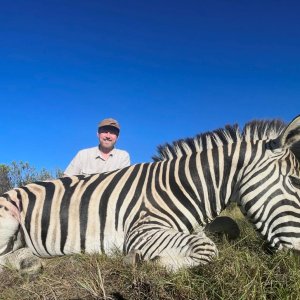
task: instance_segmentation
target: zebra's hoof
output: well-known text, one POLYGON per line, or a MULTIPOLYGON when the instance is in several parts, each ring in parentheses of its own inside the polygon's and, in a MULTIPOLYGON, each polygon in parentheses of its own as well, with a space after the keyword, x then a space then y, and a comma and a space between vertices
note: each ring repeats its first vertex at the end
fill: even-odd
POLYGON ((10 267, 19 271, 21 275, 30 275, 28 276, 36 275, 41 272, 43 268, 42 261, 39 257, 35 256, 29 248, 20 248, 14 252, 9 254, 5 256, 5 266, 10 267))
POLYGON ((20 261, 20 274, 22 275, 26 275, 33 276, 38 274, 42 272, 43 268, 43 266, 40 258, 34 256, 20 261))
POLYGON ((216 218, 210 223, 205 227, 205 230, 214 234, 220 235, 225 234, 225 235, 228 239, 229 240, 233 240, 237 239, 240 235, 240 230, 236 221, 231 218, 227 216, 220 216, 216 218))

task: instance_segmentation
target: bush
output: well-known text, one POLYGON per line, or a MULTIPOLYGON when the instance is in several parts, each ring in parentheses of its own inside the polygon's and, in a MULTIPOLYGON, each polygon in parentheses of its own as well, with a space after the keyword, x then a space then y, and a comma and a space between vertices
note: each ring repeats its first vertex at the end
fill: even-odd
POLYGON ((43 168, 39 172, 32 166, 27 162, 23 162, 21 161, 17 162, 13 161, 10 165, 0 164, 0 195, 9 190, 13 188, 22 186, 27 184, 31 182, 40 181, 62 177, 63 173, 60 169, 56 170, 54 175, 50 172, 43 168))

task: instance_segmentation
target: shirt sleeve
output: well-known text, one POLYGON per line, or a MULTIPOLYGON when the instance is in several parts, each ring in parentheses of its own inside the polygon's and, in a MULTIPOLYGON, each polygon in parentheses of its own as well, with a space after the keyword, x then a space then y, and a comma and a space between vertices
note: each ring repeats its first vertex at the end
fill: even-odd
POLYGON ((82 170, 81 163, 80 153, 79 151, 69 164, 67 168, 65 169, 64 174, 64 175, 68 176, 79 175, 81 174, 81 168, 82 170))

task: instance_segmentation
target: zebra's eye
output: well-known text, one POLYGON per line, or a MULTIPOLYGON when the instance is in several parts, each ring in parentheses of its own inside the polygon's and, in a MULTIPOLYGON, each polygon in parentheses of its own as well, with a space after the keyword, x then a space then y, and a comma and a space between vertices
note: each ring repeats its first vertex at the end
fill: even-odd
POLYGON ((300 189, 300 179, 296 177, 292 176, 290 176, 291 183, 294 184, 292 185, 298 189, 300 189))

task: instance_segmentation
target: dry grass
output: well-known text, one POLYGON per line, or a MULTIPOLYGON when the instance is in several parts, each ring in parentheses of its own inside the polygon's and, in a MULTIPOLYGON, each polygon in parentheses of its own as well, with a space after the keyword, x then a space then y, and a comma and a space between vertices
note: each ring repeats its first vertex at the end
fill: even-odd
POLYGON ((290 252, 283 252, 270 256, 263 251, 263 244, 261 239, 257 237, 255 232, 236 209, 232 209, 228 214, 234 217, 239 223, 241 230, 241 237, 233 242, 229 242, 224 238, 218 240, 219 258, 209 265, 195 268, 191 270, 185 270, 172 274, 150 263, 145 263, 136 267, 124 265, 120 254, 116 253, 113 257, 107 257, 103 255, 76 255, 45 260, 45 267, 42 273, 34 277, 21 276, 17 271, 6 269, 0 275, 0 299, 142 299, 240 299, 250 300, 263 299, 300 299, 300 281, 299 258, 290 252))

